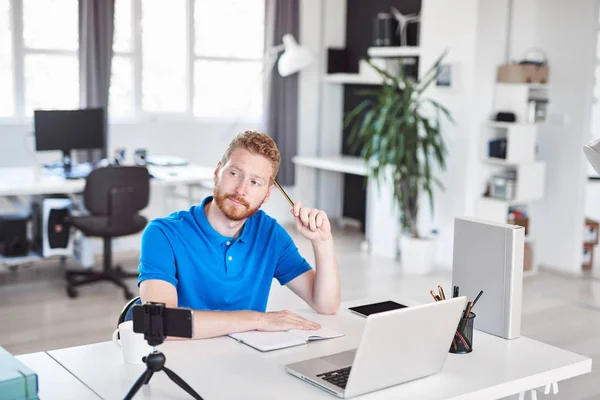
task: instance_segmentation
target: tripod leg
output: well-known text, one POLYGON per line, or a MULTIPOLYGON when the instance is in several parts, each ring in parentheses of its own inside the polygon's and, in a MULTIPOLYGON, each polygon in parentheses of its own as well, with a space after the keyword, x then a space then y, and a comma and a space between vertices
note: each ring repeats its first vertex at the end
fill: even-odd
POLYGON ((138 378, 124 398, 124 400, 131 400, 142 386, 143 386, 146 381, 149 380, 153 372, 152 371, 148 369, 138 378))
POLYGON ((149 375, 148 373, 147 376, 144 382, 145 385, 147 385, 152 377, 153 373, 154 373, 153 371, 149 371, 149 375))
POLYGON ((180 377, 174 372, 166 367, 162 368, 169 378, 194 398, 194 399, 199 400, 203 400, 201 396, 195 392, 193 388, 192 388, 180 377))

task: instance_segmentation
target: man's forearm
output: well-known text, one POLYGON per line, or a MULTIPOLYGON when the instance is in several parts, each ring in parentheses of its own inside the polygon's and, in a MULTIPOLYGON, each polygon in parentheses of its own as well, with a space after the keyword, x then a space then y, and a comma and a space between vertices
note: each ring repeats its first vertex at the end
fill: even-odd
POLYGON ((195 311, 193 313, 194 335, 194 339, 199 339, 215 337, 234 333, 248 331, 257 329, 259 322, 261 313, 253 311, 195 311))
POLYGON ((313 250, 315 255, 316 271, 315 280, 313 288, 313 299, 317 312, 325 314, 334 314, 339 310, 340 296, 340 288, 339 269, 337 259, 335 255, 333 240, 327 240, 329 241, 313 243, 313 250))

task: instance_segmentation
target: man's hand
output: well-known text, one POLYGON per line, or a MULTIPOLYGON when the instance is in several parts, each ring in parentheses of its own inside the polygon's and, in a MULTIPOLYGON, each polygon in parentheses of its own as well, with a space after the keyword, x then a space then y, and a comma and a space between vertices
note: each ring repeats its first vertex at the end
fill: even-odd
POLYGON ((295 202, 292 210, 291 211, 294 216, 298 231, 307 239, 313 242, 318 241, 327 241, 331 239, 331 226, 326 213, 322 210, 314 209, 303 207, 300 202, 295 202))
POLYGON ((320 329, 321 326, 315 322, 309 321, 286 310, 285 311, 261 313, 258 324, 257 331, 286 331, 291 329, 312 330, 320 329))

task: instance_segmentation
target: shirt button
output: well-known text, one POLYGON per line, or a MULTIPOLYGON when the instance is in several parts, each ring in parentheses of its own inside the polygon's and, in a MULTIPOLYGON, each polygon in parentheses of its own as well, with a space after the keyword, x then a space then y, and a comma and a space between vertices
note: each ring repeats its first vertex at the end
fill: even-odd
POLYGON ((228 259, 230 262, 232 260, 232 256, 229 256, 228 259))
POLYGON ((230 245, 230 241, 227 241, 226 244, 229 245, 230 245))

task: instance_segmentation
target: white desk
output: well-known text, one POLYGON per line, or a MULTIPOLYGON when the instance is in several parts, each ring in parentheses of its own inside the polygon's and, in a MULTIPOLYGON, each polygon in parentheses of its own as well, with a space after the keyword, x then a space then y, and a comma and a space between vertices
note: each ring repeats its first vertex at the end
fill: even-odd
MULTIPOLYGON (((359 343, 365 319, 347 311, 347 307, 381 299, 363 299, 358 301, 344 302, 339 313, 334 316, 319 315, 311 311, 299 312, 305 316, 346 335, 342 338, 310 343, 306 345, 267 353, 262 353, 227 337, 193 341, 174 341, 165 343, 158 348, 167 356, 166 366, 182 377, 205 399, 268 399, 272 398, 301 399, 335 399, 331 395, 287 373, 283 366, 289 363, 355 348, 359 343)), ((523 337, 510 341, 479 332, 474 333, 474 352, 464 355, 449 354, 443 370, 435 375, 362 396, 361 399, 484 400, 500 398, 587 373, 591 371, 591 359, 523 337)), ((105 399, 122 398, 145 367, 124 364, 120 353, 111 341, 96 344, 51 351, 49 353, 76 377, 105 399)), ((149 385, 141 389, 136 399, 188 399, 186 393, 169 380, 161 371, 154 375, 149 385)), ((411 303, 397 297, 400 302, 411 303)))
MULTIPOLYGON (((0 197, 26 196, 56 194, 75 194, 83 192, 85 184, 85 179, 66 179, 41 168, 33 167, 26 167, 0 168, 0 197)), ((191 164, 183 167, 161 167, 149 166, 149 173, 155 177, 151 181, 151 186, 169 186, 199 184, 213 178, 214 168, 191 164)))
POLYGON ((38 394, 40 399, 47 400, 64 400, 68 399, 89 400, 97 400, 101 398, 88 388, 47 354, 46 352, 40 352, 17 356, 15 357, 33 370, 38 376, 38 383, 39 387, 38 394))
MULTIPOLYGON (((400 219, 397 205, 393 198, 393 185, 389 184, 378 185, 373 179, 369 179, 367 184, 366 205, 366 219, 365 234, 370 253, 392 259, 396 259, 398 247, 397 240, 400 234, 400 219)), ((298 182, 299 197, 303 197, 315 188, 307 187, 303 174, 308 169, 315 170, 319 173, 344 173, 368 177, 369 171, 362 157, 350 156, 331 156, 315 157, 295 156, 292 161, 299 167, 298 182)), ((341 212, 343 205, 343 186, 341 177, 332 180, 338 184, 332 184, 331 179, 324 183, 319 184, 317 190, 326 192, 322 194, 316 193, 317 202, 316 207, 323 207, 328 214, 333 217, 341 217, 341 212)), ((391 173, 388 168, 386 181, 391 182, 391 173)))

